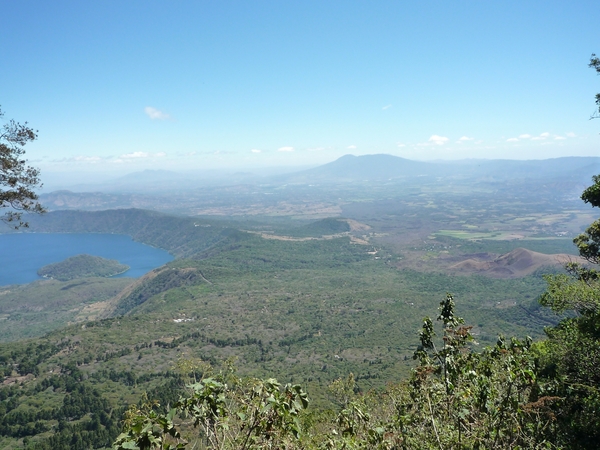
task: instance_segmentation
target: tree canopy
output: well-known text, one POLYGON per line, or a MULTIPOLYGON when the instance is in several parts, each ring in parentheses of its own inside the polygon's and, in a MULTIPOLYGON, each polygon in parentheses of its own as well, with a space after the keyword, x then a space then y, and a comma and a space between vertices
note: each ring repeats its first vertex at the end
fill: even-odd
MULTIPOLYGON (((595 55, 597 54, 592 54, 590 60, 589 67, 595 69, 598 74, 600 74, 600 58, 595 55)), ((592 116, 592 118, 596 117, 600 117, 600 93, 595 94, 595 100, 596 104, 598 107, 598 111, 595 112, 592 116)))
MULTIPOLYGON (((11 119, 3 124, 0 130, 0 208, 6 208, 6 212, 0 218, 3 222, 10 223, 15 229, 28 224, 22 221, 22 212, 43 213, 44 209, 38 201, 38 197, 34 189, 41 186, 38 169, 28 165, 24 157, 24 145, 37 139, 37 132, 28 126, 27 122, 22 124, 11 119)), ((0 108, 0 120, 5 116, 0 108)))

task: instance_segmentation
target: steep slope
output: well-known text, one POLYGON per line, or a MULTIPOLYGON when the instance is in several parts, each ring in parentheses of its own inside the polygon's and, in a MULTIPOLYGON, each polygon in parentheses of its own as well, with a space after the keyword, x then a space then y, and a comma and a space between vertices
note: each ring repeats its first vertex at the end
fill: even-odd
POLYGON ((133 209, 119 209, 102 211, 56 211, 40 216, 32 216, 28 218, 30 225, 30 230, 34 232, 111 233, 129 235, 135 240, 150 245, 164 249, 176 257, 192 257, 205 250, 223 239, 233 231, 221 222, 195 219, 187 217, 179 217, 147 210, 133 209))

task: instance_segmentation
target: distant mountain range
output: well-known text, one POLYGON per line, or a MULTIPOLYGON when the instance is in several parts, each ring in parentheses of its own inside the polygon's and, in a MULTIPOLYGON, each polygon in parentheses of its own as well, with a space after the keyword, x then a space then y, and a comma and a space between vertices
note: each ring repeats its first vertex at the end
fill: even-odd
POLYGON ((502 180, 525 178, 526 179, 550 177, 574 177, 589 180, 591 176, 600 172, 600 157, 569 157, 541 160, 472 160, 421 162, 385 154, 376 154, 362 156, 346 155, 330 163, 311 169, 282 176, 281 180, 301 182, 320 181, 331 181, 390 180, 403 178, 428 177, 461 178, 484 178, 502 180))
POLYGON ((339 181, 346 180, 376 180, 390 178, 410 176, 428 175, 440 172, 439 163, 420 162, 386 154, 363 155, 362 156, 346 155, 330 163, 311 169, 287 175, 287 178, 327 179, 339 181))
POLYGON ((580 193, 591 181, 591 176, 600 173, 600 157, 569 157, 541 160, 473 160, 421 162, 385 154, 358 156, 346 155, 332 162, 313 168, 285 173, 283 168, 276 176, 273 172, 260 175, 250 173, 200 172, 196 175, 160 170, 149 170, 130 174, 116 179, 109 183, 75 187, 69 190, 55 191, 40 195, 42 203, 53 209, 80 209, 95 210, 133 207, 187 213, 193 204, 201 203, 208 195, 229 195, 237 201, 246 197, 235 197, 235 193, 264 192, 288 185, 320 185, 369 182, 376 183, 399 183, 408 182, 416 185, 421 183, 452 184, 461 183, 465 186, 478 184, 493 189, 519 186, 525 190, 537 190, 543 187, 558 193, 580 193))

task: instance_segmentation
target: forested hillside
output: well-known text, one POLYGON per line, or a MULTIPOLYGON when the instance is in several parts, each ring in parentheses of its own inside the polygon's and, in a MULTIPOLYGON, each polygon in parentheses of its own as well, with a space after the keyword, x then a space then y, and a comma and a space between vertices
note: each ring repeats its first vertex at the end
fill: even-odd
POLYGON ((192 218, 180 217, 144 210, 134 209, 115 210, 91 212, 73 211, 56 211, 40 216, 32 216, 29 221, 30 230, 36 232, 104 233, 112 233, 129 235, 135 240, 161 248, 178 257, 190 257, 208 248, 226 237, 230 231, 223 223, 213 220, 196 220, 192 218))
POLYGON ((152 422, 158 441, 171 421, 191 447, 214 446, 217 438, 222 448, 264 447, 269 440, 284 439, 289 447, 413 448, 420 442, 451 448, 456 444, 502 448, 512 444, 531 448, 574 438, 550 418, 562 404, 565 386, 556 384, 553 352, 573 353, 570 348, 544 341, 544 327, 557 327, 561 318, 536 301, 548 286, 543 273, 569 276, 555 265, 572 252, 571 235, 593 216, 587 209, 576 209, 568 198, 539 202, 540 192, 524 193, 516 189, 498 193, 493 208, 484 209, 487 192, 447 193, 430 183, 403 191, 396 186, 376 188, 344 206, 345 215, 309 221, 276 216, 220 220, 173 216, 136 209, 94 212, 56 211, 30 220, 32 232, 118 232, 171 252, 177 259, 135 280, 80 278, 65 282, 46 280, 23 286, 6 286, 0 292, 0 312, 6 338, 45 336, 1 344, 0 362, 5 382, 0 390, 3 418, 0 448, 104 448, 114 441, 125 423, 127 434, 119 439, 124 448, 151 438, 139 431, 152 422), (446 335, 446 341, 426 340, 436 323, 428 324, 419 335, 423 317, 432 314, 450 291, 468 329, 449 316, 437 335, 446 335), (272 425, 253 428, 245 445, 238 440, 250 430, 244 417, 272 425), (210 398, 224 399, 218 417, 209 415, 210 398), (260 410, 272 397, 278 416, 262 416, 260 410), (197 415, 201 434, 186 420, 184 410, 197 415), (454 351, 443 345, 456 337, 454 351), (178 410, 166 417, 168 407, 177 406, 178 410), (230 435, 220 424, 229 424, 230 435))

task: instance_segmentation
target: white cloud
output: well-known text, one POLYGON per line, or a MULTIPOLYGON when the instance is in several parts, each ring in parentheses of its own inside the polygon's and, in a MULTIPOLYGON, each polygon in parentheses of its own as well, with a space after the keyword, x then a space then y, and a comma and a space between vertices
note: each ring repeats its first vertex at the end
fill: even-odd
POLYGON ((144 111, 149 118, 153 120, 165 120, 170 118, 170 116, 155 108, 148 106, 144 108, 144 111))
POLYGON ((351 145, 346 148, 348 149, 352 149, 350 150, 355 149, 358 147, 355 145, 351 145))
POLYGON ((402 143, 397 143, 397 147, 399 148, 406 147, 406 145, 402 143))
POLYGON ((286 146, 278 149, 279 152, 292 152, 294 151, 294 147, 286 146))
POLYGON ((566 137, 559 136, 555 136, 554 139, 555 140, 566 140, 566 137))
POLYGON ((517 142, 520 140, 517 138, 511 138, 507 139, 507 142, 517 142))
POLYGON ((531 135, 527 134, 523 134, 519 135, 519 138, 522 139, 530 139, 531 137, 531 135))
POLYGON ((261 153, 261 150, 257 149, 252 149, 251 152, 254 153, 261 153))
POLYGON ((166 153, 164 152, 159 152, 154 155, 157 157, 162 157, 166 156, 166 153))
POLYGON ((307 151, 312 152, 317 151, 321 151, 327 149, 324 147, 316 147, 312 148, 308 148, 307 151))
POLYGON ((125 154, 121 155, 120 158, 128 159, 139 158, 146 158, 151 155, 148 154, 150 153, 138 151, 133 153, 125 154))
POLYGON ((101 158, 97 156, 77 156, 73 158, 75 161, 88 162, 95 163, 101 160, 101 158))
POLYGON ((568 132, 567 134, 566 132, 566 136, 570 138, 572 138, 576 137, 576 134, 572 132, 568 132))
POLYGON ((474 139, 475 138, 471 138, 466 136, 461 136, 463 137, 459 138, 459 141, 463 142, 468 141, 473 141, 474 139))
POLYGON ((449 138, 441 136, 436 135, 432 135, 429 139, 428 141, 437 145, 443 145, 450 140, 449 139, 449 138))
POLYGON ((390 104, 388 105, 387 105, 383 107, 382 106, 382 110, 386 110, 392 107, 392 105, 390 104))
POLYGON ((551 134, 547 132, 543 132, 545 133, 542 133, 538 136, 531 138, 531 140, 536 141, 543 140, 547 139, 550 135, 551 134))

